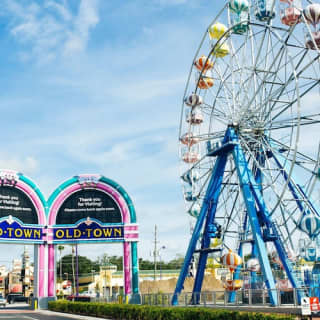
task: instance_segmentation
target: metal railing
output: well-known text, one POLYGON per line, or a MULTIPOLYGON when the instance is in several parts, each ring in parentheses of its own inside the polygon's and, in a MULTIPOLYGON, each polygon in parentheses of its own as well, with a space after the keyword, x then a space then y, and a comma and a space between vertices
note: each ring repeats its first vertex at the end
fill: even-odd
MULTIPOLYGON (((243 289, 236 291, 234 302, 229 302, 230 292, 224 290, 210 291, 198 293, 182 293, 178 295, 178 306, 184 306, 191 305, 193 301, 199 301, 199 305, 224 306, 235 306, 239 305, 258 306, 270 306, 269 294, 271 290, 265 289, 243 289)), ((282 306, 299 307, 298 295, 297 292, 304 293, 308 290, 309 292, 309 296, 318 296, 320 292, 320 288, 313 288, 310 290, 306 287, 299 289, 292 289, 285 291, 277 289, 275 290, 278 298, 278 306, 282 306)), ((141 304, 148 305, 170 306, 172 300, 173 294, 155 293, 150 294, 141 294, 141 304)))

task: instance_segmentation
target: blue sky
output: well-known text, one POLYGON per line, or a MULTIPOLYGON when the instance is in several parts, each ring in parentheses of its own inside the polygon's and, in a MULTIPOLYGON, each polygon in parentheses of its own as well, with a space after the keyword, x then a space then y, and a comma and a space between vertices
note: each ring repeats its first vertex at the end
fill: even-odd
MULTIPOLYGON (((174 257, 176 253, 184 254, 189 237, 189 218, 185 213, 179 176, 178 133, 182 95, 190 66, 197 47, 206 28, 217 13, 216 3, 200 0, 156 0, 116 1, 94 0, 2 0, 0 6, 0 88, 1 132, 0 167, 18 170, 33 179, 47 196, 64 180, 79 173, 100 173, 120 183, 131 196, 136 207, 140 229, 139 255, 149 259, 152 248, 154 225, 158 226, 160 244, 167 247, 161 258, 167 260, 174 257)), ((79 253, 93 258, 104 252, 111 254, 121 253, 120 246, 90 247, 82 246, 79 253)), ((16 248, 10 247, 11 253, 0 259, 9 261, 22 251, 22 247, 16 248)))

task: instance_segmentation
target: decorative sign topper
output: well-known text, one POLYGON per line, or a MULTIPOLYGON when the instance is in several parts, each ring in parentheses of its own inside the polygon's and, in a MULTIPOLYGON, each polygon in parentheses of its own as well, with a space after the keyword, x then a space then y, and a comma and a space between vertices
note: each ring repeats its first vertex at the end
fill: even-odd
POLYGON ((78 225, 72 226, 63 227, 61 226, 53 228, 53 238, 54 242, 64 242, 69 241, 74 242, 78 240, 92 240, 115 241, 120 241, 124 239, 124 229, 123 225, 111 225, 105 226, 101 225, 96 221, 91 220, 89 217, 84 221, 82 220, 78 225))

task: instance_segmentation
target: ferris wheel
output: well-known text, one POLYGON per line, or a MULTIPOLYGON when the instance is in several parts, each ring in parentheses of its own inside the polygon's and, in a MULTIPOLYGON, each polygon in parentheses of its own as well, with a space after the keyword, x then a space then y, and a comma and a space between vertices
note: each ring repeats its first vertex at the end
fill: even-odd
MULTIPOLYGON (((300 252, 300 257, 307 258, 306 248, 313 248, 320 231, 320 204, 315 200, 319 199, 319 154, 318 150, 320 114, 318 106, 320 73, 320 4, 298 0, 229 0, 221 10, 207 29, 196 52, 189 75, 184 95, 180 123, 179 146, 181 161, 181 178, 187 211, 195 220, 195 225, 173 299, 173 304, 177 304, 177 296, 181 292, 190 262, 194 254, 199 253, 198 266, 193 293, 200 293, 208 254, 212 252, 221 256, 230 251, 242 256, 249 255, 258 260, 267 287, 270 291, 271 304, 278 305, 277 297, 272 292, 276 285, 269 259, 271 253, 277 255, 294 289, 302 287, 302 283, 295 274, 292 252, 300 252)), ((232 279, 238 279, 246 266, 237 267, 232 279)), ((298 291, 299 297, 305 295, 305 291, 298 291)))

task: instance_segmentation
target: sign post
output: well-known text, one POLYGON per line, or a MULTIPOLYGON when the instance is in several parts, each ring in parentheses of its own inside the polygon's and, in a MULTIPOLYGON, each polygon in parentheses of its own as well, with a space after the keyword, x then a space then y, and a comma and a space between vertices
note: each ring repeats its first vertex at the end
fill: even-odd
POLYGON ((304 315, 311 315, 310 300, 310 298, 308 297, 302 297, 301 302, 301 314, 304 315))

